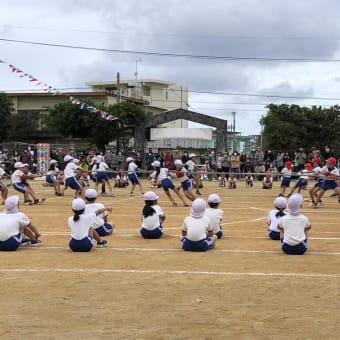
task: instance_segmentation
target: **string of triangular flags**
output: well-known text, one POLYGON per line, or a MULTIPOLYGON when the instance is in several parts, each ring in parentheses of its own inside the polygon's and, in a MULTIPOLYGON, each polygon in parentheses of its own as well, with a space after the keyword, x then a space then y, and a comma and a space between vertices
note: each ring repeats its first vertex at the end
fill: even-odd
MULTIPOLYGON (((0 60, 0 63, 5 63, 11 68, 12 72, 18 75, 22 78, 28 78, 28 81, 36 85, 34 86, 40 87, 46 92, 51 93, 56 96, 68 95, 61 91, 60 91, 53 87, 41 81, 37 78, 28 73, 25 72, 11 64, 9 64, 2 60, 0 60)), ((111 121, 118 119, 118 118, 106 112, 96 108, 86 103, 80 99, 76 98, 72 96, 69 96, 69 100, 70 100, 72 104, 80 106, 81 109, 87 110, 92 113, 97 113, 100 118, 111 121)))

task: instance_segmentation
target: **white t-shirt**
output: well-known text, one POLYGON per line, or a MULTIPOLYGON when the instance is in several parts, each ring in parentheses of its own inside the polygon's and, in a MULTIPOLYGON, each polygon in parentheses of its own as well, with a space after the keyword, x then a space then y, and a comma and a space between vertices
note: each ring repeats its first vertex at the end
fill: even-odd
POLYGON ((136 172, 136 170, 138 167, 132 160, 128 165, 128 174, 132 174, 136 172))
POLYGON ((196 168, 196 164, 191 160, 189 160, 184 164, 187 165, 189 171, 194 171, 196 168))
POLYGON ((76 240, 81 240, 88 236, 90 227, 91 227, 96 217, 96 213, 89 213, 87 214, 83 213, 80 217, 78 221, 74 221, 72 216, 68 218, 68 225, 71 230, 71 237, 76 240))
POLYGON ((294 246, 304 241, 306 237, 305 234, 305 229, 310 229, 311 225, 307 217, 301 214, 295 215, 288 214, 279 219, 279 227, 284 230, 284 243, 294 246))
POLYGON ((160 180, 160 181, 164 179, 169 178, 169 172, 168 168, 161 168, 159 173, 158 176, 158 180, 160 180))
POLYGON ((213 230, 211 220, 208 216, 204 216, 201 218, 195 218, 191 216, 187 216, 183 221, 182 230, 186 232, 186 238, 192 241, 199 241, 205 239, 206 239, 208 231, 212 231, 213 230))
POLYGON ((223 210, 222 210, 218 208, 207 208, 205 211, 205 216, 208 216, 210 219, 212 224, 213 232, 216 233, 220 231, 221 229, 220 222, 222 221, 224 213, 223 210))
POLYGON ((160 218, 160 217, 164 216, 164 215, 163 211, 160 206, 156 205, 152 205, 154 206, 150 206, 155 210, 155 213, 151 216, 146 217, 146 218, 141 214, 142 221, 142 225, 141 227, 147 230, 154 230, 159 227, 161 223, 160 218))
MULTIPOLYGON (((93 202, 95 203, 87 203, 85 209, 85 214, 90 213, 95 213, 96 211, 105 207, 104 204, 97 202, 93 202)), ((102 213, 98 215, 97 215, 94 221, 91 226, 95 229, 96 229, 104 225, 104 217, 108 216, 106 211, 102 213)))
POLYGON ((1 180, 2 176, 6 173, 0 166, 0 178, 1 180))
POLYGON ((270 211, 269 212, 267 218, 268 229, 272 231, 278 232, 280 231, 278 228, 278 224, 280 220, 283 216, 281 217, 276 217, 277 212, 278 214, 278 209, 274 209, 270 211))
POLYGON ((73 162, 69 162, 66 166, 64 170, 64 173, 65 179, 73 177, 76 175, 75 172, 79 167, 74 163, 73 162))
POLYGON ((20 179, 25 173, 21 170, 18 169, 16 170, 12 173, 11 180, 13 184, 16 183, 21 183, 21 179, 20 179))
POLYGON ((5 241, 9 239, 9 238, 18 234, 19 232, 20 225, 27 226, 30 224, 30 220, 28 218, 24 213, 19 212, 14 214, 10 213, 0 213, 0 239, 1 241, 5 241))
POLYGON ((100 162, 98 166, 97 171, 102 172, 106 172, 107 169, 109 169, 109 165, 108 167, 107 163, 103 162, 100 162))

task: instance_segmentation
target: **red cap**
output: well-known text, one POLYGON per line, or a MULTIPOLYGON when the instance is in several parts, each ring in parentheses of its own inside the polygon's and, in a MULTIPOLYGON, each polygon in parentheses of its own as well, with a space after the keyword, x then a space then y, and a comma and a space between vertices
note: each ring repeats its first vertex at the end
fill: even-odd
POLYGON ((337 161, 336 160, 334 157, 331 157, 327 159, 326 162, 328 162, 332 164, 336 164, 337 161))
POLYGON ((309 163, 305 163, 305 165, 304 165, 307 170, 312 170, 313 168, 311 164, 309 163))
POLYGON ((317 163, 318 165, 321 164, 321 159, 319 158, 314 158, 313 160, 312 158, 312 163, 317 163))
POLYGON ((291 161, 287 160, 289 161, 287 161, 284 163, 287 168, 290 169, 292 165, 291 161))

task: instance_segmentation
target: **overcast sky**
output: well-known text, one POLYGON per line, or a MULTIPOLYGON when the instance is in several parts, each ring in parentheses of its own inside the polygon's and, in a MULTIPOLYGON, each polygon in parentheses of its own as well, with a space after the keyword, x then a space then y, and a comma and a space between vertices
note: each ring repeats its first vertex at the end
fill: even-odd
POLYGON ((340 1, 334 0, 167 0, 137 0, 57 0, 53 2, 38 0, 2 0, 0 15, 0 59, 6 63, 0 63, 0 91, 38 90, 28 80, 11 72, 7 64, 12 64, 57 89, 84 89, 84 82, 114 80, 118 71, 122 80, 135 79, 136 66, 139 79, 155 79, 172 81, 189 87, 189 102, 191 110, 226 119, 232 123, 232 111, 236 111, 236 130, 246 134, 260 133, 261 127, 258 120, 266 113, 265 106, 270 103, 280 103, 329 106, 340 103, 340 19, 340 1), (14 42, 10 40, 91 48, 87 49, 66 48, 14 42), (133 51, 170 54, 174 56, 139 54, 133 51), (231 60, 219 57, 235 57, 241 59, 231 60), (264 60, 249 60, 249 58, 264 58, 264 60), (198 58, 201 56, 210 56, 215 58, 198 58), (295 61, 282 61, 282 59, 295 59, 295 61), (192 57, 179 57, 185 54, 192 57), (315 59, 320 61, 306 62, 315 59))

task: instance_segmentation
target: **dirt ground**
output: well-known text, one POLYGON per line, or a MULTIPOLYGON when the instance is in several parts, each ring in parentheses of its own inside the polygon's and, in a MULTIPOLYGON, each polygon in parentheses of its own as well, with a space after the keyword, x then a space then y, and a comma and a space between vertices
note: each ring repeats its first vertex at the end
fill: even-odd
MULTIPOLYGON (((279 192, 279 184, 275 182, 273 190, 262 190, 258 181, 253 188, 246 188, 242 181, 236 189, 219 188, 217 182, 204 182, 203 197, 207 198, 210 193, 218 193, 222 199, 221 207, 225 212, 223 224, 224 238, 218 240, 215 249, 205 253, 183 252, 180 247, 179 236, 183 218, 190 212, 188 207, 172 207, 161 189, 155 189, 160 196, 159 203, 167 217, 164 226, 164 238, 157 240, 143 240, 139 234, 140 219, 139 212, 144 203, 137 187, 135 196, 129 197, 129 189, 117 189, 115 198, 98 198, 101 203, 112 205, 113 211, 109 219, 117 225, 114 234, 108 237, 108 248, 94 249, 89 253, 73 253, 68 249, 69 232, 66 220, 72 213, 70 207, 73 194, 69 189, 64 197, 55 197, 52 188, 44 188, 38 180, 31 183, 41 197, 48 197, 42 206, 22 206, 21 210, 27 214, 42 233, 42 246, 38 248, 24 247, 15 252, 1 254, 0 339, 257 339, 340 339, 340 231, 339 218, 340 206, 335 198, 330 198, 330 191, 325 194, 325 207, 318 209, 309 208, 305 200, 302 212, 309 217, 312 227, 307 254, 300 256, 290 256, 282 254, 278 242, 267 239, 265 218, 273 206, 273 200, 279 192)), ((149 190, 148 182, 144 181, 144 190, 149 190)), ((10 194, 16 193, 10 187, 10 194)))

